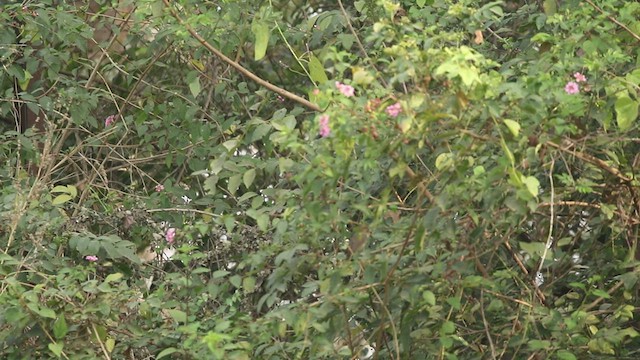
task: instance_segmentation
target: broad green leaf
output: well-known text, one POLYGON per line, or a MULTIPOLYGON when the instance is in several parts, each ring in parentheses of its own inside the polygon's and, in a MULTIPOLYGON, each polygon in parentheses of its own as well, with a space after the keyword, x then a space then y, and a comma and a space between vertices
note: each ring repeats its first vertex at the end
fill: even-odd
POLYGON ((436 303, 436 299, 434 293, 431 291, 427 290, 423 292, 423 298, 428 305, 434 306, 436 303))
POLYGON ((256 285, 256 281, 255 277, 249 276, 242 279, 242 287, 245 293, 250 293, 254 290, 256 285))
POLYGON ((56 320, 53 325, 53 333, 55 338, 59 340, 63 338, 67 334, 68 330, 68 328, 64 314, 61 314, 56 320))
POLYGON ((254 52, 254 60, 257 61, 261 59, 265 56, 269 40, 270 35, 270 31, 269 26, 265 23, 261 21, 255 21, 252 25, 252 31, 255 37, 254 52))
POLYGON ((445 321, 442 325, 440 330, 442 334, 452 334, 455 330, 455 324, 451 321, 445 321))
POLYGON ((54 205, 58 205, 66 203, 66 202, 71 200, 72 198, 70 195, 66 194, 62 194, 57 196, 52 200, 52 204, 54 205))
POLYGON ((618 97, 615 103, 615 109, 618 127, 622 131, 626 131, 631 128, 631 127, 638 116, 638 102, 633 100, 626 94, 623 96, 618 97))
POLYGON ((514 137, 518 137, 520 129, 521 129, 520 124, 513 120, 508 119, 504 119, 503 121, 514 137))
POLYGON ((235 150, 239 143, 239 140, 237 139, 233 139, 231 140, 225 141, 222 145, 229 151, 235 150))
POLYGON ((547 349, 551 347, 551 342, 547 340, 543 340, 533 339, 528 342, 528 347, 532 350, 536 350, 547 349))
POLYGON ((294 161, 288 158, 282 158, 282 157, 278 159, 279 170, 281 174, 287 171, 295 165, 294 161))
MULTIPOLYGON (((522 241, 519 243, 522 250, 523 250, 531 256, 541 257, 544 253, 546 245, 546 243, 544 242, 526 242, 522 241)), ((547 258, 549 258, 552 252, 550 248, 547 252, 547 258)))
POLYGON ((576 356, 568 350, 558 350, 560 351, 556 352, 556 355, 559 360, 577 360, 576 356))
POLYGON ((105 278, 104 282, 108 283, 111 282, 120 280, 123 276, 123 274, 121 273, 112 273, 114 274, 110 274, 105 278))
POLYGON ((269 224, 269 218, 268 214, 262 213, 257 216, 256 220, 258 227, 261 231, 265 232, 268 230, 269 224))
POLYGON ((187 85, 189 85, 189 89, 191 93, 194 97, 196 97, 200 94, 201 88, 201 86, 198 75, 187 85))
POLYGON ((532 176, 528 176, 523 178, 523 181, 527 189, 532 196, 536 197, 538 196, 540 183, 539 183, 538 179, 532 176))
POLYGON ((243 178, 243 182, 245 186, 245 187, 249 188, 252 184, 255 178, 256 174, 256 170, 254 169, 250 169, 244 173, 243 178))
POLYGON ((187 316, 185 312, 181 310, 175 309, 168 309, 164 310, 170 315, 175 322, 180 323, 186 323, 187 319, 187 316))
POLYGON ((319 84, 323 84, 327 82, 328 78, 325 72, 324 68, 322 64, 317 57, 312 54, 311 53, 309 63, 309 67, 311 79, 315 82, 319 84))
POLYGON ((56 314, 55 313, 52 309, 39 307, 38 305, 31 302, 27 304, 27 307, 38 315, 42 317, 54 319, 56 318, 56 314))
POLYGON ((543 7, 544 12, 546 16, 551 16, 557 13, 557 4, 556 0, 544 0, 543 7))
POLYGON ((113 351, 115 347, 115 340, 112 338, 108 338, 105 342, 105 347, 108 353, 114 352, 113 351))
POLYGON ((594 338, 596 339, 591 339, 588 343, 588 347, 591 352, 602 354, 615 355, 615 351, 612 346, 606 339, 602 338, 594 338))
POLYGON ((156 357, 156 359, 160 359, 168 356, 178 351, 178 349, 173 347, 169 347, 161 351, 156 357))
POLYGON ((451 153, 442 153, 436 157, 435 165, 437 169, 442 171, 450 168, 454 166, 453 154, 451 153))
POLYGON ((48 348, 55 356, 59 358, 61 356, 64 344, 62 343, 54 342, 56 343, 50 343, 48 344, 48 348))
POLYGON ((352 83, 358 85, 368 85, 372 83, 375 79, 373 75, 372 76, 370 72, 363 68, 354 66, 353 68, 352 66, 352 83))
POLYGON ((233 176, 228 179, 228 191, 229 191, 231 195, 235 195, 240 185, 241 181, 241 175, 238 174, 233 176))

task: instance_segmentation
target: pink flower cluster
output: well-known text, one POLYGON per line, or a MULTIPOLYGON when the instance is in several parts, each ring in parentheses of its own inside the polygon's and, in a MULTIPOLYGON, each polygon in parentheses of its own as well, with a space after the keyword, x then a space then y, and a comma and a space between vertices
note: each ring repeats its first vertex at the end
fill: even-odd
POLYGON ((165 240, 166 240, 168 244, 173 244, 173 243, 175 240, 176 233, 176 229, 174 228, 168 228, 165 235, 165 240))
POLYGON ((86 260, 90 262, 97 262, 99 260, 97 256, 91 255, 87 255, 86 257, 85 255, 85 260, 86 260))
POLYGON ((108 127, 112 125, 116 121, 116 117, 115 115, 111 115, 106 118, 104 124, 105 122, 105 127, 108 127))
POLYGON ((401 104, 398 102, 394 103, 396 104, 390 105, 385 110, 388 115, 395 118, 396 117, 401 113, 402 109, 401 104))
POLYGON ((347 97, 351 97, 354 96, 354 91, 355 91, 353 87, 349 85, 344 84, 337 81, 336 80, 335 85, 340 92, 345 96, 347 97))
POLYGON ((324 138, 329 136, 330 134, 329 120, 329 116, 327 115, 321 115, 319 119, 319 132, 320 136, 324 138))
POLYGON ((582 74, 583 73, 577 72, 573 74, 575 81, 570 81, 566 84, 564 89, 567 94, 575 94, 579 93, 580 89, 579 84, 577 83, 586 82, 587 78, 582 74))
POLYGON ((164 190, 164 186, 161 184, 159 184, 155 186, 155 190, 156 192, 160 192, 164 190))

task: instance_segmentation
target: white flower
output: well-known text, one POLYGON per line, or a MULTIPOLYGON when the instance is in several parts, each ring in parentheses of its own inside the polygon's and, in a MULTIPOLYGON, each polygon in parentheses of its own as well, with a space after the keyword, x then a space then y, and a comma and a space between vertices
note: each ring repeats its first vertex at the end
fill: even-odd
POLYGON ((181 198, 184 202, 185 204, 189 204, 192 200, 192 199, 185 195, 184 194, 181 198))

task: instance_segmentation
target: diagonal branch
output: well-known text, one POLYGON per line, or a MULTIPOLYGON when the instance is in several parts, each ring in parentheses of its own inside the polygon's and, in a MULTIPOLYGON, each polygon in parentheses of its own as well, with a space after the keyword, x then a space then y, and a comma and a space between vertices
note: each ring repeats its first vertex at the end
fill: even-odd
POLYGON ((177 12, 171 5, 170 0, 163 0, 164 4, 170 11, 172 15, 191 35, 195 39, 210 52, 223 61, 231 66, 239 72, 259 85, 284 97, 294 101, 314 111, 321 112, 321 108, 317 105, 303 98, 284 89, 270 83, 254 74, 238 63, 229 58, 213 46, 181 18, 177 12))

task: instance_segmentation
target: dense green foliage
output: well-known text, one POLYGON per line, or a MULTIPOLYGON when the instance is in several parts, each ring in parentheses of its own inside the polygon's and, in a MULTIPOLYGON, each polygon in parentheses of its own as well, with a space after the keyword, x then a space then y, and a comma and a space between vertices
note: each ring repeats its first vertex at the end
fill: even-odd
POLYGON ((635 171, 640 164, 637 116, 640 96, 640 3, 615 0, 473 1, 469 0, 249 1, 97 1, 97 8, 51 0, 0 6, 1 117, 7 119, 0 139, 0 355, 7 359, 169 359, 577 359, 638 355, 637 307, 638 303, 640 199, 635 171), (11 128, 21 104, 43 117, 47 129, 22 133, 11 128), (98 29, 107 29, 108 37, 98 38, 98 29), (129 5, 133 11, 112 13, 129 5))

